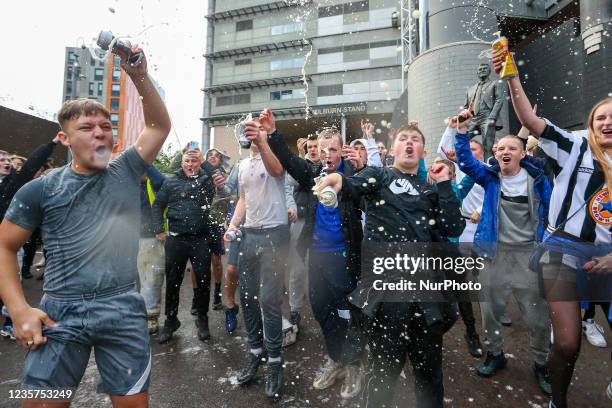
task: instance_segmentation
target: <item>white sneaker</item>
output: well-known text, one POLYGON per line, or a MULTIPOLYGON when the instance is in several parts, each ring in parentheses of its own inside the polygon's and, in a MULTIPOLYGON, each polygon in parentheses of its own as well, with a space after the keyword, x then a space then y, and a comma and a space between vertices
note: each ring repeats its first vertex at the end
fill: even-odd
POLYGON ((612 381, 611 381, 606 390, 606 395, 607 393, 608 398, 612 400, 612 381))
POLYGON ((352 365, 350 364, 346 366, 346 374, 343 385, 342 384, 340 396, 344 399, 350 399, 358 395, 361 390, 363 380, 364 376, 364 372, 363 368, 361 364, 357 365, 352 365))
POLYGON ((315 379, 313 383, 313 388, 320 390, 328 388, 333 385, 336 379, 344 378, 346 374, 346 370, 344 366, 340 363, 334 362, 331 358, 327 357, 327 361, 326 362, 317 373, 315 379))
POLYGON ((583 333, 586 337, 590 344, 594 346, 603 348, 607 347, 606 341, 603 335, 603 329, 600 325, 596 323, 591 319, 587 319, 587 321, 582 321, 582 329, 583 333))
POLYGON ((284 317, 282 317, 282 324, 283 340, 282 347, 286 347, 291 345, 295 343, 297 339, 297 326, 291 324, 291 322, 284 317))

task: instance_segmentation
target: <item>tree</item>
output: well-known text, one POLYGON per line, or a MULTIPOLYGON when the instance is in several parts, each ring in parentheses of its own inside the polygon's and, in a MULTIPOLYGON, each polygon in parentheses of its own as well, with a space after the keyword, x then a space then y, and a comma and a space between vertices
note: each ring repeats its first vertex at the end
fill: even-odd
POLYGON ((153 164, 159 171, 165 174, 170 174, 177 170, 180 166, 181 151, 172 152, 172 147, 170 144, 164 151, 163 149, 160 151, 153 164))

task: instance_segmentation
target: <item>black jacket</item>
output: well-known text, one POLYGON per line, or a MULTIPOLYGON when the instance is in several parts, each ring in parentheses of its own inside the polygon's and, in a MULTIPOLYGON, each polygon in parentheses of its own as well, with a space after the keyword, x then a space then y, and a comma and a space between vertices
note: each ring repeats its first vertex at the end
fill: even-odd
MULTIPOLYGON (((363 236, 361 221, 360 199, 354 200, 339 194, 339 207, 341 218, 341 224, 348 255, 347 260, 348 269, 357 277, 360 275, 361 247, 363 236)), ((323 168, 322 164, 316 164, 301 158, 291 151, 279 132, 277 131, 269 136, 268 142, 271 149, 287 172, 297 181, 304 190, 310 191, 315 184, 314 179, 320 175, 323 168)), ((305 204, 305 224, 299 239, 298 251, 301 251, 301 255, 305 255, 307 249, 312 247, 317 201, 316 196, 310 193, 305 204)), ((344 161, 344 175, 353 176, 354 170, 350 162, 344 161)))
POLYGON ((47 160, 51 155, 56 144, 50 141, 49 143, 41 145, 34 150, 28 158, 21 169, 20 173, 16 173, 14 169, 0 182, 0 221, 3 219, 13 197, 16 193, 23 185, 32 180, 37 171, 44 166, 47 160))
MULTIPOLYGON (((394 168, 383 168, 368 167, 354 177, 343 176, 342 193, 355 199, 364 197, 366 201, 366 237, 369 247, 363 255, 384 254, 384 243, 410 242, 425 243, 424 248, 431 248, 430 242, 435 240, 436 233, 446 237, 459 237, 465 226, 465 220, 461 217, 460 204, 449 181, 438 183, 435 187, 419 180, 416 175, 404 174, 394 168)), ((363 276, 350 296, 351 302, 360 308, 367 316, 374 317, 381 303, 395 301, 396 293, 373 290, 373 281, 381 277, 372 273, 363 276)), ((426 321, 430 326, 436 323, 453 324, 452 310, 446 302, 419 302, 419 306, 424 313, 426 321)), ((433 250, 433 256, 441 256, 439 250, 433 250)), ((415 248, 420 244, 414 244, 415 248)))
POLYGON ((167 177, 158 193, 153 206, 153 225, 156 233, 164 232, 163 223, 163 210, 168 207, 168 229, 170 234, 187 235, 201 235, 209 233, 211 225, 210 210, 216 190, 211 178, 206 171, 201 170, 198 176, 194 178, 187 177, 182 169, 178 169, 173 176, 167 177))

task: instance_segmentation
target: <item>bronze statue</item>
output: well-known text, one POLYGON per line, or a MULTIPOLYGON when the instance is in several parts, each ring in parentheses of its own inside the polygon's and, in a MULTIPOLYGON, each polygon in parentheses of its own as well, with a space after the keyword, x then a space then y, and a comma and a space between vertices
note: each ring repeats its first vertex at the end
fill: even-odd
POLYGON ((504 91, 503 82, 496 80, 490 80, 491 69, 488 63, 481 63, 477 71, 479 82, 468 89, 466 103, 464 107, 470 109, 473 114, 473 119, 468 130, 474 135, 482 135, 485 157, 486 161, 492 154, 492 147, 495 142, 496 131, 502 129, 503 125, 497 125, 497 120, 501 110, 504 98, 504 91))

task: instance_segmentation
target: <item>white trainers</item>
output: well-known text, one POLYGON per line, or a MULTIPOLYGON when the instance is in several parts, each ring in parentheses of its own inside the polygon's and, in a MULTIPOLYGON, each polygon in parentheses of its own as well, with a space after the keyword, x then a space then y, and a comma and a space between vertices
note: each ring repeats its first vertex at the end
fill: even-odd
POLYGON ((291 324, 291 322, 283 316, 282 319, 282 324, 283 340, 282 347, 286 347, 291 345, 295 343, 297 339, 297 326, 291 324))
POLYGON ((582 322, 582 329, 583 333, 586 337, 590 344, 594 346, 603 348, 607 347, 606 341, 603 335, 603 329, 600 325, 596 323, 591 319, 586 319, 588 320, 582 322))
POLYGON ((364 372, 363 368, 361 364, 355 365, 350 364, 346 366, 346 375, 342 386, 340 395, 344 399, 349 399, 353 398, 358 395, 361 390, 363 380, 364 376, 364 372))
POLYGON ((331 358, 327 357, 327 361, 320 369, 317 373, 315 379, 313 383, 313 387, 319 390, 326 389, 333 385, 336 379, 340 379, 346 377, 346 370, 344 366, 340 363, 334 362, 331 358))

